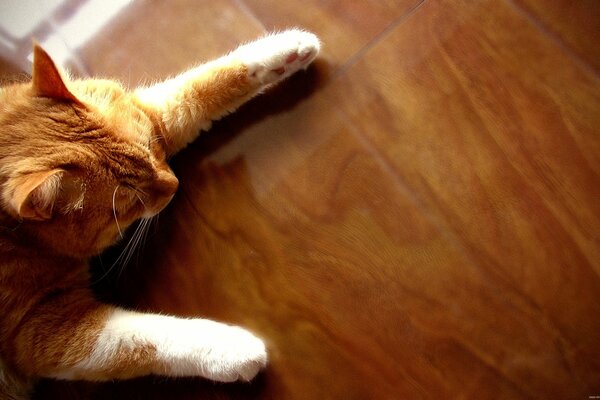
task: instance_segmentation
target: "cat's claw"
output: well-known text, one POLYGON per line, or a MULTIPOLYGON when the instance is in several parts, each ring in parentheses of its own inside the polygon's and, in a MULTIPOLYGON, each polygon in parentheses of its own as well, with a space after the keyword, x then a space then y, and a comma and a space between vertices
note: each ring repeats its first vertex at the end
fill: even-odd
POLYGON ((300 30, 294 29, 268 36, 238 48, 233 54, 246 66, 249 78, 255 80, 260 84, 265 85, 271 84, 287 77, 301 69, 305 69, 316 57, 320 49, 320 42, 314 34, 300 30))

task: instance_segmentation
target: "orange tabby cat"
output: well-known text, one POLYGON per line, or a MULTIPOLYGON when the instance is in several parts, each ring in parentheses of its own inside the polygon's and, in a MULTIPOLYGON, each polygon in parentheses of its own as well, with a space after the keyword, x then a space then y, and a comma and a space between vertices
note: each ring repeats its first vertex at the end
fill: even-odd
POLYGON ((266 87, 307 66, 319 52, 319 40, 310 33, 292 30, 269 36, 243 46, 229 54, 154 86, 126 92, 117 82, 105 80, 70 80, 64 77, 47 54, 35 45, 32 82, 0 88, 0 399, 26 397, 28 385, 38 376, 63 379, 108 380, 154 374, 173 376, 199 376, 219 381, 251 380, 268 361, 264 343, 251 333, 241 328, 203 319, 186 319, 129 311, 97 302, 89 288, 88 259, 115 242, 121 231, 137 219, 150 217, 162 210, 174 195, 179 183, 165 160, 184 147, 215 120, 230 112, 266 87))

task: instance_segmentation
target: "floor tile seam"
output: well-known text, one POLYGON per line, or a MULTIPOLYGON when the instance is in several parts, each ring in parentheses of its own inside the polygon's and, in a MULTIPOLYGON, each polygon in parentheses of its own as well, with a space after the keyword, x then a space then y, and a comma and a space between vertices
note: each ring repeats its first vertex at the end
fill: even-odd
POLYGON ((417 11, 429 0, 421 0, 414 5, 406 12, 392 21, 382 30, 351 56, 332 74, 330 82, 335 80, 346 73, 350 68, 363 59, 366 54, 385 39, 402 24, 418 12, 417 11))
POLYGON ((576 50, 569 44, 562 39, 559 34, 552 29, 533 13, 527 9, 515 2, 515 0, 505 0, 513 9, 551 42, 555 45, 572 60, 572 61, 583 69, 589 72, 597 78, 600 78, 600 72, 592 65, 576 52, 576 50))

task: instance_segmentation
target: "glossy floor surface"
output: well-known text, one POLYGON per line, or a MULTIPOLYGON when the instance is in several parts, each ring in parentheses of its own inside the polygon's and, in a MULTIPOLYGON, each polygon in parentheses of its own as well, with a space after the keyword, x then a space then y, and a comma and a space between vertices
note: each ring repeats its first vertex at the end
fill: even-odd
MULTIPOLYGON (((170 380, 152 377, 128 382, 100 384, 42 382, 37 398, 152 399, 581 399, 600 394, 600 4, 594 0, 359 1, 323 0, 247 0, 211 1, 178 0, 134 3, 122 9, 107 25, 74 51, 71 62, 80 73, 113 76, 130 86, 172 74, 193 63, 209 59, 276 27, 302 26, 321 36, 324 53, 314 66, 226 118, 172 161, 182 187, 149 234, 144 247, 124 271, 110 272, 97 289, 117 303, 140 309, 187 316, 204 316, 249 327, 267 340, 271 365, 253 384, 224 385, 198 380, 170 380)), ((86 1, 66 1, 71 10, 85 5, 86 1)))

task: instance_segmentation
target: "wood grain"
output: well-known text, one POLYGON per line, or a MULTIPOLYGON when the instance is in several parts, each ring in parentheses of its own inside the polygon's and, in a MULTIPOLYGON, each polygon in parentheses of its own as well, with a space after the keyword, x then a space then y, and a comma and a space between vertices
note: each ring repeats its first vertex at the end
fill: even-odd
POLYGON ((271 27, 301 25, 314 30, 326 42, 322 59, 313 67, 227 117, 172 161, 182 189, 158 220, 140 256, 124 271, 113 271, 97 288, 107 299, 129 307, 187 316, 204 316, 249 327, 267 339, 271 360, 268 369, 252 384, 221 385, 199 380, 171 380, 155 377, 108 384, 41 382, 37 398, 146 399, 352 399, 475 398, 514 399, 545 398, 578 399, 600 394, 600 80, 596 70, 590 20, 580 24, 560 19, 567 9, 578 15, 588 6, 527 0, 427 1, 415 8, 416 2, 256 1, 218 1, 201 8, 193 2, 137 3, 82 53, 98 73, 117 75, 135 82, 171 74, 200 55, 212 56, 271 27), (235 22, 235 29, 219 21, 235 22))
MULTIPOLYGON (((598 246, 599 209, 598 149, 599 78, 570 59, 561 49, 505 3, 481 2, 467 11, 455 2, 427 3, 416 17, 397 30, 346 76, 345 94, 336 103, 411 192, 426 208, 429 215, 466 259, 458 277, 451 279, 452 267, 437 272, 437 278, 456 291, 444 301, 467 314, 455 319, 444 307, 442 329, 454 336, 469 338, 469 351, 494 366, 501 375, 524 390, 522 394, 536 397, 543 393, 569 399, 594 391, 600 381, 598 359, 599 343, 598 246), (480 296, 472 296, 474 289, 464 285, 471 272, 480 296), (491 306, 489 296, 508 303, 503 307, 491 306), (476 321, 477 333, 469 331, 475 327, 465 321, 476 321), (464 308, 467 301, 475 308, 469 311, 464 308), (353 84, 360 77, 361 85, 353 84)), ((423 316, 432 329, 440 329, 433 310, 423 316)))
POLYGON ((594 69, 596 74, 600 73, 600 17, 600 2, 593 0, 576 1, 560 0, 551 2, 536 0, 513 0, 513 2, 527 14, 538 22, 542 29, 546 29, 553 36, 569 48, 580 58, 594 69))

